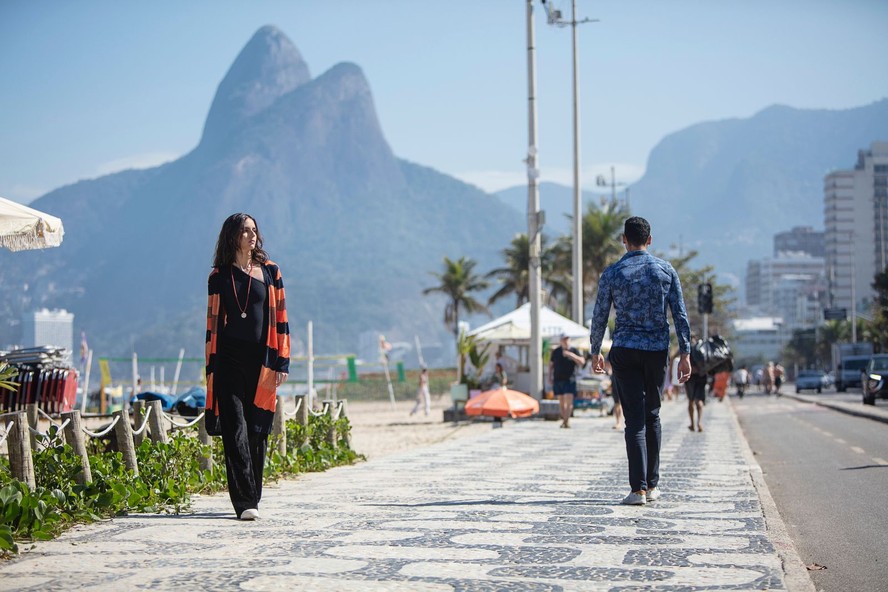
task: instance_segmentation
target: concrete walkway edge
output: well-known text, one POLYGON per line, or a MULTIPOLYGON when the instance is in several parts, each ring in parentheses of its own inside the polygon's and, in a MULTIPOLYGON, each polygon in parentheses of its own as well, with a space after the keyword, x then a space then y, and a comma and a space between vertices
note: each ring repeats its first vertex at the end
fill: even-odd
MULTIPOLYGON (((785 577, 785 583, 789 592, 815 592, 816 590, 805 565, 798 554, 763 476, 763 472, 754 455, 744 434, 742 440, 740 445, 749 467, 750 476, 759 498, 769 537, 774 546, 783 565, 785 577)), ((736 412, 731 402, 732 408, 731 415, 739 433, 743 434, 736 412)), ((727 401, 732 400, 728 396, 727 401)))
POLYGON ((790 393, 781 393, 780 396, 785 396, 798 401, 817 405, 828 408, 851 415, 888 423, 888 413, 881 409, 859 403, 851 403, 840 401, 818 400, 812 395, 805 395, 790 393))

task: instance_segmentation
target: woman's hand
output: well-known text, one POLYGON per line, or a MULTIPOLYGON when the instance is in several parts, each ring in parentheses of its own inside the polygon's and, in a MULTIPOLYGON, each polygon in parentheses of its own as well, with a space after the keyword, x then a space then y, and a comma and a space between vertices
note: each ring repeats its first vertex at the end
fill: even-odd
POLYGON ((276 375, 276 387, 278 387, 282 384, 286 382, 288 377, 288 373, 284 372, 277 372, 276 375))

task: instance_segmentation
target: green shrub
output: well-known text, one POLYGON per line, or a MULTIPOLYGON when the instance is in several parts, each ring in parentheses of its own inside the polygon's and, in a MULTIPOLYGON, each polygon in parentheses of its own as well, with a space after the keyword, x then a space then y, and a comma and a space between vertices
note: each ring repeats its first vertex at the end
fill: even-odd
MULTIPOLYGON (((225 489, 227 482, 221 438, 214 438, 208 447, 195 438, 196 427, 174 432, 166 443, 155 443, 146 439, 136 450, 139 476, 127 469, 120 452, 107 451, 105 441, 93 439, 88 442, 88 454, 93 482, 79 486, 75 480, 82 469, 80 459, 69 446, 56 441, 58 427, 52 426, 33 454, 37 486, 33 492, 23 483, 12 477, 7 459, 0 460, 0 553, 17 553, 19 542, 51 539, 69 526, 132 512, 180 512, 189 508, 193 493, 212 493, 225 489), (199 461, 211 452, 216 460, 211 470, 201 471, 199 461)), ((348 447, 349 421, 343 417, 334 423, 328 415, 310 416, 308 426, 304 428, 291 419, 285 423, 287 438, 286 454, 280 454, 274 437, 270 438, 264 474, 269 481, 302 472, 317 471, 363 459, 348 447), (331 445, 326 439, 331 427, 336 431, 336 445, 331 445)))

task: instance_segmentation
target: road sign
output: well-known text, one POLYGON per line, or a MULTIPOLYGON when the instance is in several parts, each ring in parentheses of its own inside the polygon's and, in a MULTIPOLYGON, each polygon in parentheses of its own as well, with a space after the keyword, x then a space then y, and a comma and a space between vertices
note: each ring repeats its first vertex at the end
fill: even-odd
POLYGON ((823 311, 823 316, 824 320, 847 320, 847 310, 844 308, 825 308, 823 311))

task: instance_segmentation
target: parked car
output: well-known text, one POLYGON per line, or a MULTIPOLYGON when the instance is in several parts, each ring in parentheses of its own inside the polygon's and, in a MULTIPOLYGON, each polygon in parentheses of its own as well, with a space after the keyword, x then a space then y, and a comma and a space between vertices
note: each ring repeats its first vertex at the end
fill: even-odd
POLYGON ((842 359, 836 373, 835 383, 837 392, 843 392, 849 387, 853 387, 862 386, 862 377, 869 361, 872 356, 865 355, 863 356, 849 356, 842 359))
POLYGON ((874 355, 870 360, 866 368, 865 373, 866 378, 863 387, 863 403, 869 405, 874 405, 876 398, 888 399, 888 355, 874 355))
POLYGON ((827 380, 825 373, 819 370, 800 370, 795 382, 795 390, 797 394, 803 390, 816 390, 817 393, 821 393, 825 383, 827 380))

